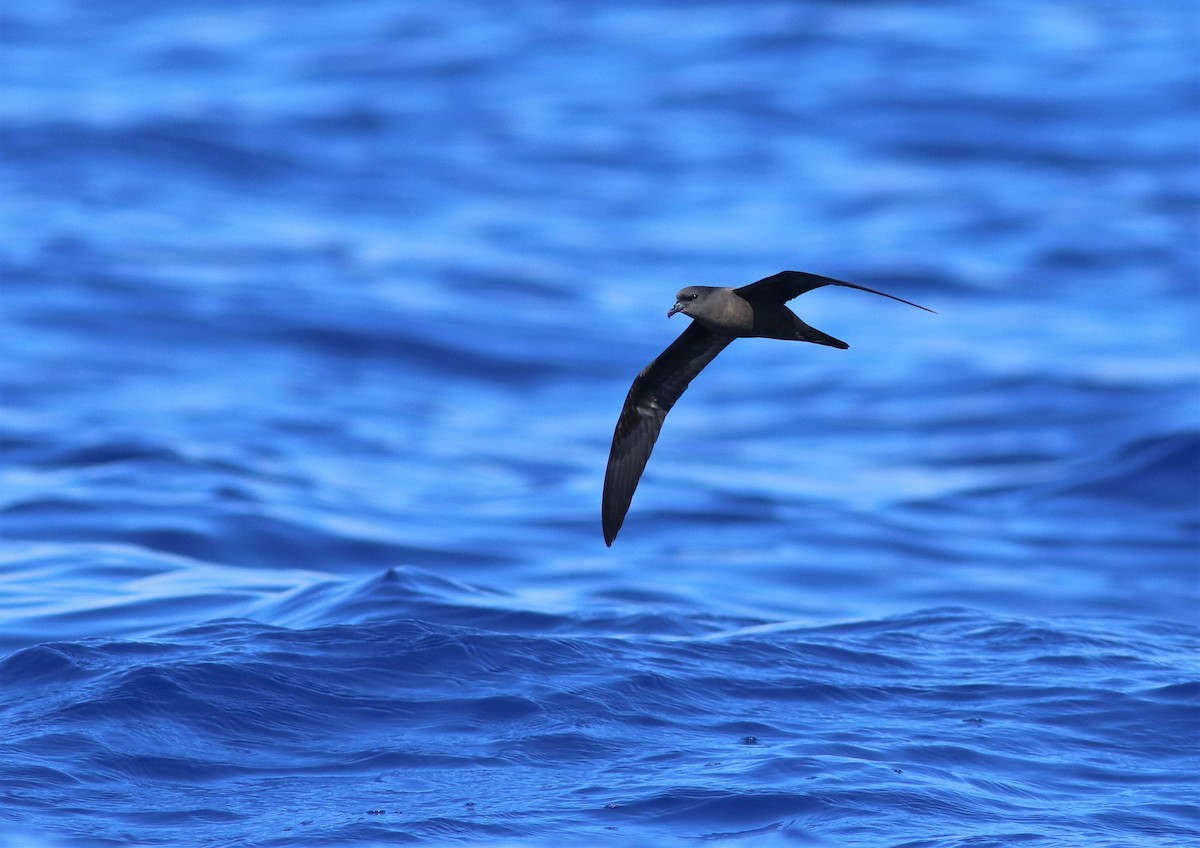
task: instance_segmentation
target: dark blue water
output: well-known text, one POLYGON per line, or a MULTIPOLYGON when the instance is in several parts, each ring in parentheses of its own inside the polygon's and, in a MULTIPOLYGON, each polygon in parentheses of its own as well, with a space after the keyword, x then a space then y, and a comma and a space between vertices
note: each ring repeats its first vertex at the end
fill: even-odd
POLYGON ((54 2, 5 3, 0 13, 0 837, 5 846, 365 846, 391 844, 966 846, 1191 846, 1200 841, 1200 297, 1197 3, 1172 0, 1013 2, 282 2, 54 2), (703 374, 673 412, 617 544, 603 546, 598 499, 613 425, 632 377, 683 328, 663 317, 682 284, 743 284, 786 267, 817 271, 879 288, 937 309, 937 316, 855 291, 822 289, 793 303, 807 322, 851 343, 850 351, 766 341, 738 341, 703 374))

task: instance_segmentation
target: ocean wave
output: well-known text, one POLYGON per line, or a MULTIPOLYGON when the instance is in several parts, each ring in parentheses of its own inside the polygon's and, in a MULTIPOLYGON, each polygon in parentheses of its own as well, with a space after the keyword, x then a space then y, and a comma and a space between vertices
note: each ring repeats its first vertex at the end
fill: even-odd
MULTIPOLYGON (((573 629, 551 615, 479 616, 468 626, 462 613, 436 614, 475 596, 487 611, 496 596, 424 575, 381 575, 353 593, 418 595, 431 615, 291 629, 249 620, 216 621, 145 639, 50 643, 17 650, 0 662, 6 723, 19 755, 3 767, 6 784, 64 804, 50 815, 60 829, 90 818, 96 833, 117 837, 110 823, 145 808, 141 786, 155 785, 162 816, 137 815, 149 834, 195 819, 219 838, 232 838, 270 797, 275 825, 292 827, 292 837, 260 833, 245 845, 332 840, 352 821, 378 829, 379 838, 476 839, 484 832, 515 838, 520 820, 541 819, 570 839, 594 838, 613 826, 635 842, 669 832, 701 839, 770 833, 900 842, 965 821, 980 840, 1026 830, 1046 837, 1091 831, 1101 819, 1111 841, 1153 832, 1179 843, 1198 834, 1173 816, 1171 776, 1184 768, 1198 706, 1196 687, 1181 682, 1193 669, 1199 632, 1181 624, 1155 633, 1150 654, 1101 618, 1051 626, 948 607, 849 625, 744 627, 713 633, 708 623, 645 635, 559 635, 573 629), (331 807, 315 803, 314 791, 347 779, 365 780, 358 792, 331 807)), ((345 604, 328 601, 330 617, 345 604)))

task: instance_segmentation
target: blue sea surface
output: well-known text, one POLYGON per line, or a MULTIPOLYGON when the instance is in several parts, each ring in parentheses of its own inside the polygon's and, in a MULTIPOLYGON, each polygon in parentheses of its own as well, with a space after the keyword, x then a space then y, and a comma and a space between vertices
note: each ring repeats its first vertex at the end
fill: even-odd
POLYGON ((24 0, 0 8, 0 846, 715 845, 946 848, 1200 845, 1200 5, 1194 0, 539 2, 24 0), (739 340, 706 369, 673 411, 614 547, 600 535, 599 496, 613 427, 632 378, 684 328, 663 316, 684 284, 742 285, 789 267, 852 280, 934 308, 934 315, 851 289, 822 288, 791 303, 805 321, 850 343, 851 348, 739 340))

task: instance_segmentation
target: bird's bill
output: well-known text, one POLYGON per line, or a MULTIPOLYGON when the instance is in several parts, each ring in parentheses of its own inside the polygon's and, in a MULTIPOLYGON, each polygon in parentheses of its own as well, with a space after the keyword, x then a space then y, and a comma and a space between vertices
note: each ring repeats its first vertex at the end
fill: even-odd
POLYGON ((674 306, 667 312, 667 317, 670 318, 675 314, 683 310, 684 308, 683 304, 677 301, 674 306))

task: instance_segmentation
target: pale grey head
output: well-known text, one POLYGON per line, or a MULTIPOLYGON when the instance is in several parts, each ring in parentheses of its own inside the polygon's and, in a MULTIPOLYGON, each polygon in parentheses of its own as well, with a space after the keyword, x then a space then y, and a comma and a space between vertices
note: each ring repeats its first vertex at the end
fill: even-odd
POLYGON ((689 286, 680 290, 677 294, 677 301, 667 314, 668 318, 677 313, 682 313, 694 318, 701 317, 705 314, 705 305, 714 293, 723 290, 716 287, 704 286, 689 286))

